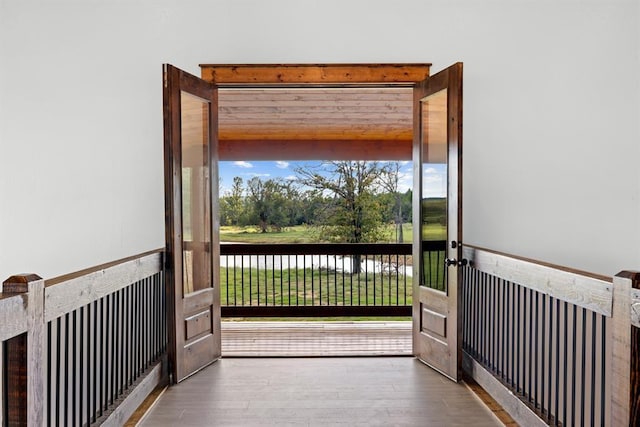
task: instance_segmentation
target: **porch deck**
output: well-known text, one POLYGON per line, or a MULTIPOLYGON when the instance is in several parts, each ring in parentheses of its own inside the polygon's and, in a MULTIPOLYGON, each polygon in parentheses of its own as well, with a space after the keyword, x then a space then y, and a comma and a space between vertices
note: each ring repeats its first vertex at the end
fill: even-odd
POLYGON ((356 358, 241 358, 223 359, 177 385, 167 389, 139 424, 143 426, 201 426, 205 425, 228 426, 446 426, 498 426, 503 425, 489 409, 463 384, 455 384, 413 358, 407 357, 362 357, 356 358))
POLYGON ((321 356, 410 356, 412 352, 412 331, 411 321, 334 321, 330 322, 312 321, 273 321, 269 322, 249 321, 223 321, 222 326, 222 357, 298 357, 321 356))

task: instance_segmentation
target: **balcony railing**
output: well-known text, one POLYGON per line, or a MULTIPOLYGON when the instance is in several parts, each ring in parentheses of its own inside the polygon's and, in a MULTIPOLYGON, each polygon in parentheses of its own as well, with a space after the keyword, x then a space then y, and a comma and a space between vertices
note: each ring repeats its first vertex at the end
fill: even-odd
POLYGON ((410 316, 412 296, 412 267, 411 244, 222 244, 221 249, 221 289, 222 313, 223 317, 354 316, 410 316))
MULTIPOLYGON (((535 425, 540 418, 545 424, 557 426, 580 425, 608 425, 611 418, 610 400, 612 391, 608 387, 611 382, 611 343, 606 340, 611 334, 613 287, 611 280, 517 258, 477 248, 466 247, 465 254, 471 264, 463 269, 464 279, 460 288, 461 298, 463 350, 467 353, 466 367, 476 374, 485 370, 531 411, 519 410, 523 417, 516 421, 526 425, 535 425)), ((482 383, 482 374, 479 381, 486 388, 496 388, 488 382, 482 383)))
POLYGON ((154 387, 163 381, 162 361, 166 356, 167 335, 165 287, 162 251, 155 251, 45 281, 34 275, 15 276, 5 281, 0 299, 0 339, 4 356, 0 360, 1 376, 7 385, 0 388, 0 425, 77 425, 122 424, 154 387))
POLYGON ((84 275, 67 279, 63 278, 45 282, 45 293, 49 304, 45 306, 46 334, 46 415, 47 425, 89 425, 104 418, 117 404, 152 367, 156 366, 166 350, 166 310, 163 273, 161 267, 161 254, 157 252, 131 262, 140 273, 146 271, 135 263, 148 264, 147 272, 132 280, 120 280, 114 273, 98 274, 94 277, 84 275), (104 276, 112 276, 102 283, 98 283, 104 276), (83 298, 87 293, 95 295, 83 298))
MULTIPOLYGON (((466 246, 463 255, 471 262, 464 269, 459 296, 465 371, 486 389, 521 425, 639 425, 640 419, 640 314, 640 273, 621 272, 613 280, 477 248, 466 246)), ((0 425, 89 425, 105 423, 122 424, 154 387, 166 381, 167 310, 162 251, 155 251, 46 281, 34 275, 14 276, 3 283, 0 305, 0 425)), ((223 245, 222 250, 223 303, 226 314, 328 316, 409 314, 411 301, 411 245, 223 245)), ((440 250, 434 247, 431 261, 424 253, 422 259, 433 266, 435 281, 444 276, 440 250)))

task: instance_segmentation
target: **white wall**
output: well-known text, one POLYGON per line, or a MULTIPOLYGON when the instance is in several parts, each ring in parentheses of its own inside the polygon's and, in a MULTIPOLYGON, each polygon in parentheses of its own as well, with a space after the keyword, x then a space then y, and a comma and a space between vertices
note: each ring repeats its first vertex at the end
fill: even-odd
POLYGON ((611 276, 621 269, 640 268, 640 172, 636 165, 640 155, 640 13, 637 0, 535 0, 394 0, 243 1, 113 0, 0 0, 0 279, 17 272, 35 272, 48 278, 164 245, 161 80, 161 64, 166 61, 199 75, 198 63, 321 62, 433 62, 435 72, 458 60, 465 62, 464 241, 473 244, 611 276))

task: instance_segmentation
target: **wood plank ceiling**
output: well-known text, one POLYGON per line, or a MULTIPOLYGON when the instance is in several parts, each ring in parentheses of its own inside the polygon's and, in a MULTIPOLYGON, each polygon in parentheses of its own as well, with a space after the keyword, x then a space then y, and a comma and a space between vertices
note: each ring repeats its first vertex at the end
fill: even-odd
POLYGON ((219 154, 221 160, 408 160, 411 156, 413 111, 412 86, 430 76, 430 63, 397 63, 393 64, 201 64, 202 78, 219 86, 219 154))
POLYGON ((227 160, 345 160, 349 159, 376 160, 411 159, 413 89, 405 87, 361 88, 219 88, 219 120, 220 160, 227 160))

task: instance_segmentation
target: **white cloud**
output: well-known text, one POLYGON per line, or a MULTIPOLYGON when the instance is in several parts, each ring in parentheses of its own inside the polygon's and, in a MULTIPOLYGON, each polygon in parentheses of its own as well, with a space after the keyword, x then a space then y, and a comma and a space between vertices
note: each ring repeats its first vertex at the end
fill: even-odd
POLYGON ((250 163, 245 161, 235 161, 234 164, 236 166, 244 168, 252 168, 253 166, 254 165, 250 163))
POLYGON ((294 181, 298 179, 297 176, 293 175, 290 175, 285 177, 285 180, 294 181))
POLYGON ((434 168, 428 168, 423 171, 424 174, 435 174, 440 173, 434 168))
POLYGON ((268 177, 272 175, 268 173, 267 173, 243 173, 242 175, 254 177, 268 177))
POLYGON ((423 182, 426 183, 438 183, 443 181, 443 177, 440 175, 430 175, 432 176, 427 176, 423 177, 423 182))
POLYGON ((281 169, 285 169, 288 168, 289 164, 289 162, 283 161, 276 161, 276 166, 281 169))

